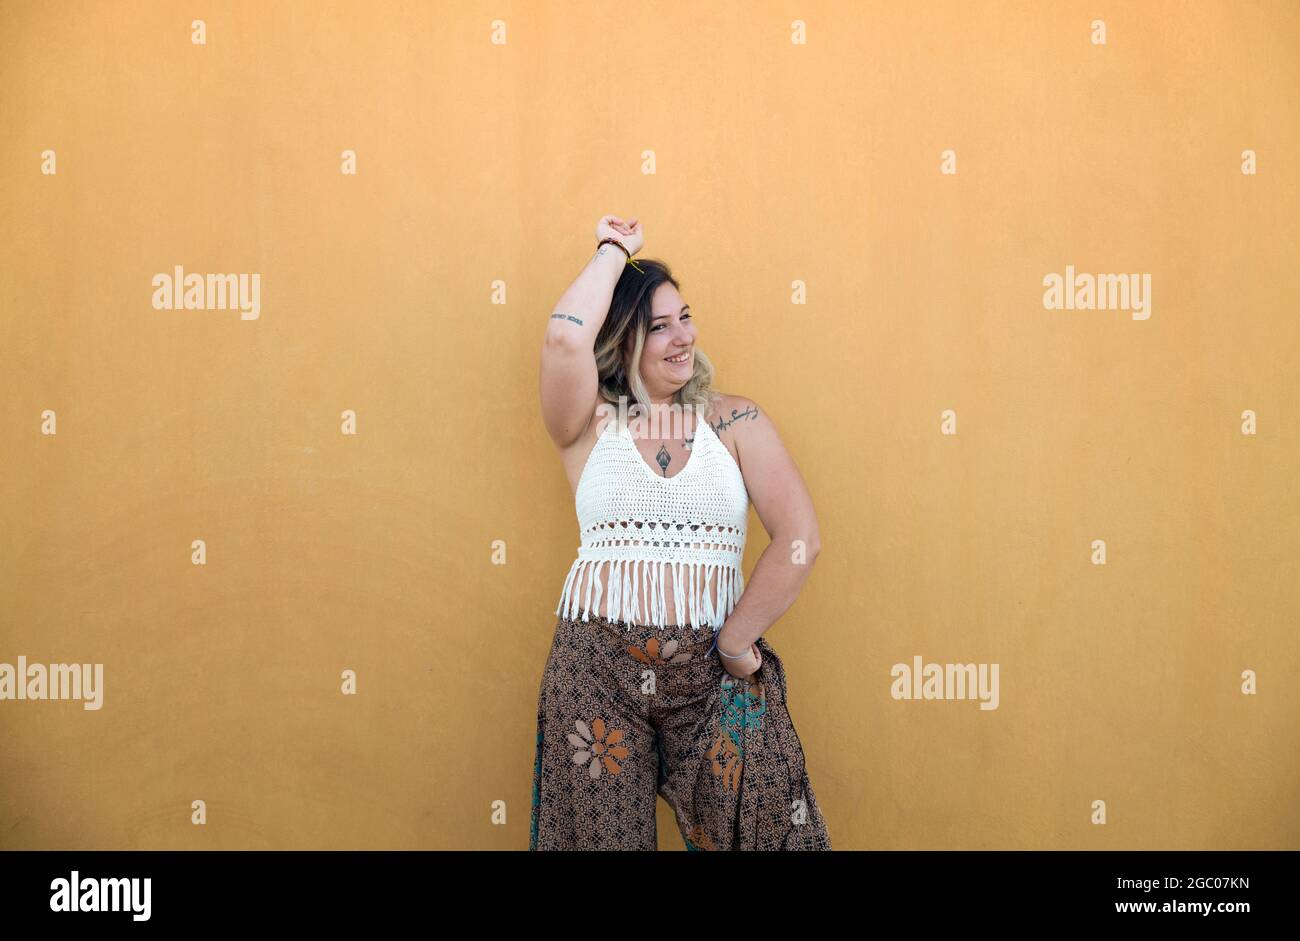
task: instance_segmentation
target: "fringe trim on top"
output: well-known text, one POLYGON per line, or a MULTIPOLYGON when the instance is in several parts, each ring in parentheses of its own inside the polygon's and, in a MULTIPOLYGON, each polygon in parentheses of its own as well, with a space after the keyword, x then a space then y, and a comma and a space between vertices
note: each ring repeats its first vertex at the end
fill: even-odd
POLYGON ((609 620, 633 624, 647 624, 666 628, 667 609, 665 567, 672 565, 674 603, 679 621, 697 628, 704 625, 718 630, 734 609, 743 591, 744 577, 739 563, 693 563, 641 560, 603 560, 577 559, 572 565, 555 613, 570 619, 590 620, 591 612, 600 612, 603 589, 599 575, 601 565, 609 561, 609 620), (585 597, 580 599, 575 587, 581 583, 587 577, 585 597), (715 586, 720 593, 716 601, 713 596, 715 586))

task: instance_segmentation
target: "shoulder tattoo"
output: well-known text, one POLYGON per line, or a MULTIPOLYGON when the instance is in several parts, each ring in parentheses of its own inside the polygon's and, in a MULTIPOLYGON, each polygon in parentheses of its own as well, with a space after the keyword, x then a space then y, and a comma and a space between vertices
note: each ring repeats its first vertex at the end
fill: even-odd
POLYGON ((759 413, 756 406, 750 405, 743 412, 732 408, 730 420, 724 417, 720 417, 716 423, 710 423, 716 433, 719 433, 731 425, 742 420, 753 420, 757 418, 759 413))

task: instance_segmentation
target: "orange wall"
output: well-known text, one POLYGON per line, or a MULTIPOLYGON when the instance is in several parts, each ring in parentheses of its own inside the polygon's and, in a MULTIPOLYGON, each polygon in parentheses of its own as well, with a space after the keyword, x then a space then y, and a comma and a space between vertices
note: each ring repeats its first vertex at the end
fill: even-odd
MULTIPOLYGON (((647 255, 674 266, 723 390, 752 397, 776 422, 819 508, 824 551, 798 602, 766 635, 790 668, 790 706, 835 848, 1300 848, 1297 429, 1300 11, 1294 3, 395 3, 0 3, 0 177, 6 247, 0 269, 0 661, 104 663, 104 705, 0 701, 0 848, 524 848, 527 844, 537 694, 563 580, 578 541, 568 483, 540 420, 536 366, 547 315, 594 249, 593 225, 604 212, 643 219, 647 255), (913 660, 1000 664, 1000 707, 892 699, 890 666, 913 660), (154 310, 151 277, 175 267, 260 274, 260 317, 229 310, 154 310), (1151 274, 1151 313, 1044 309, 1042 278, 1074 270, 1151 274), (206 19, 206 45, 191 43, 194 18, 206 19), (193 800, 206 801, 207 824, 191 824, 193 800), (356 152, 356 175, 340 173, 342 151, 356 152), (1242 151, 1256 151, 1258 173, 1242 174, 1242 151)), ((661 846, 683 845, 661 802, 661 846)), ((753 515, 747 571, 767 542, 753 515)))

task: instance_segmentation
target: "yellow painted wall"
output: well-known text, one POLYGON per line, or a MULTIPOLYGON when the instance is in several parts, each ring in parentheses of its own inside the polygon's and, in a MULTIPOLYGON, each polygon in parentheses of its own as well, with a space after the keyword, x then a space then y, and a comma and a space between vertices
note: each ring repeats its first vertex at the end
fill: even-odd
MULTIPOLYGON (((593 224, 605 212, 644 220, 647 255, 674 266, 723 390, 751 396, 775 421, 815 496, 825 549, 797 604, 766 635, 790 668, 790 705, 835 848, 1300 848, 1298 462, 1300 7, 1290 2, 1233 3, 319 2, 0 4, 0 180, 5 245, 0 270, 0 661, 103 663, 103 709, 62 702, 0 701, 0 848, 525 848, 538 690, 560 590, 578 540, 568 484, 540 420, 536 366, 547 315, 594 249, 593 224), (1000 705, 891 699, 891 665, 912 660, 1000 664, 1000 705), (152 277, 182 264, 187 272, 260 273, 260 317, 229 310, 154 310, 152 277), (1042 278, 1074 270, 1151 274, 1151 312, 1044 309, 1042 278), (207 824, 191 824, 192 801, 206 801, 207 824)), ((661 847, 683 846, 661 802, 661 847)), ((753 514, 747 571, 767 541, 753 514)))

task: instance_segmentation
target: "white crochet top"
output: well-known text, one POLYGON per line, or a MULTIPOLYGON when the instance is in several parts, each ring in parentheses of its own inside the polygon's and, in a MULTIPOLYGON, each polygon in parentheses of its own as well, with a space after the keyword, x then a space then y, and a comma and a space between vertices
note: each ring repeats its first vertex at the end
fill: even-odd
POLYGON ((556 614, 589 621, 591 612, 601 613, 601 565, 609 575, 609 620, 666 627, 665 567, 671 567, 676 619, 695 628, 707 623, 716 633, 733 609, 744 588, 742 565, 750 500, 739 465, 701 414, 686 466, 671 478, 656 474, 642 457, 628 427, 611 418, 601 433, 584 467, 574 496, 582 543, 566 580, 556 614), (582 571, 595 568, 580 600, 572 587, 582 583, 582 571), (721 589, 715 611, 713 587, 721 589))

